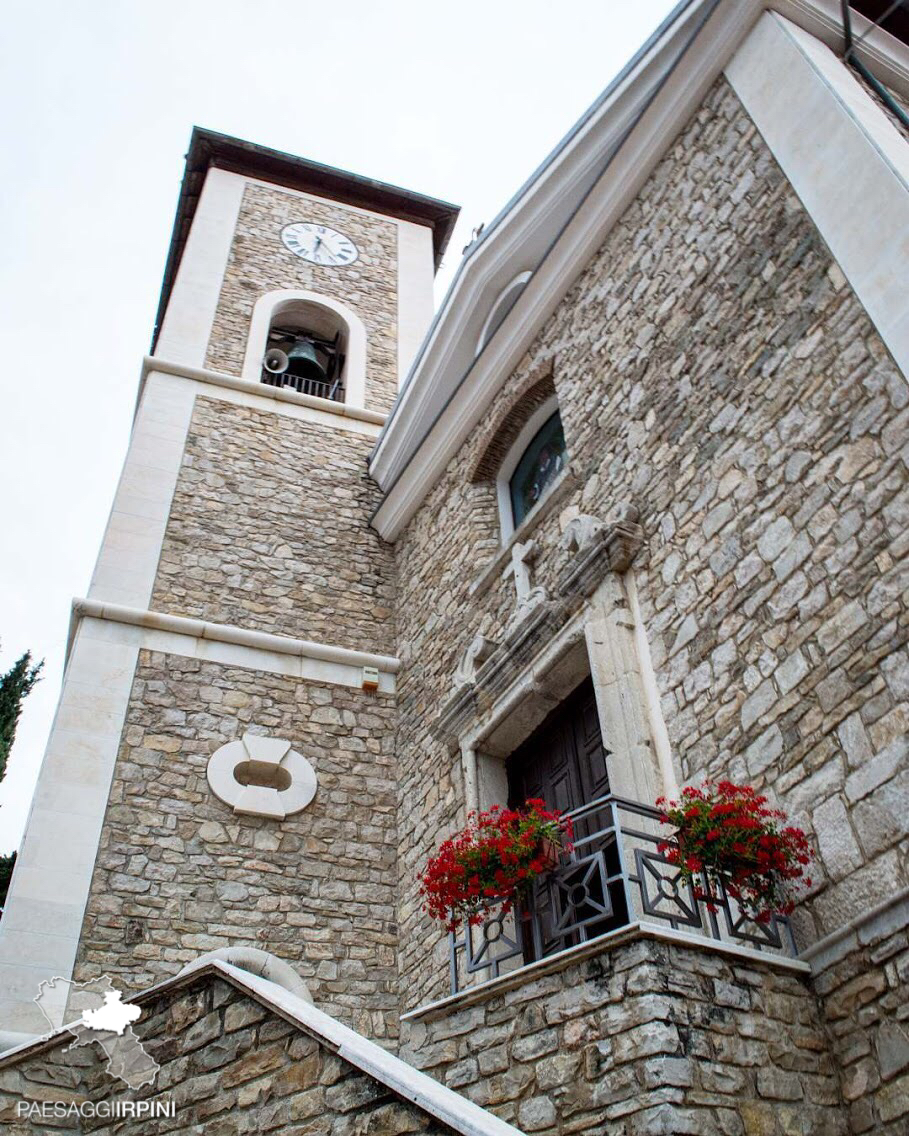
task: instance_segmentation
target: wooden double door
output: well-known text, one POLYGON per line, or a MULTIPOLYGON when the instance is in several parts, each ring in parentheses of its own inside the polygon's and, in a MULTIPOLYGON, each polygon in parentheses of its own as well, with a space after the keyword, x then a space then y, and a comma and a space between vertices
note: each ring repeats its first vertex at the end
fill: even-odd
POLYGON ((552 808, 568 813, 610 792, 606 752, 603 742, 593 684, 589 677, 529 738, 506 762, 510 807, 518 807, 528 799, 541 798, 552 808))
MULTIPOLYGON (((611 805, 607 804, 574 821, 576 847, 572 858, 564 857, 558 870, 536 884, 531 894, 517 908, 526 962, 600 935, 629 921, 611 805)), ((570 813, 609 794, 608 752, 604 746, 592 680, 586 679, 506 762, 510 807, 520 807, 528 799, 541 798, 547 807, 570 813)))

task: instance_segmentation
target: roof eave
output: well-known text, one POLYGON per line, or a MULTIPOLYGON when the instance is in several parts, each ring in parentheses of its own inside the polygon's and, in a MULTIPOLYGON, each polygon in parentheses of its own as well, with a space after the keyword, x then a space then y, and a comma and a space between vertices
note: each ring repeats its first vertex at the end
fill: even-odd
POLYGON ((421 194, 200 127, 194 127, 185 161, 185 166, 165 268, 152 342, 153 351, 208 169, 214 167, 291 189, 331 198, 347 204, 426 226, 432 230, 435 268, 439 266, 459 213, 459 207, 421 194))

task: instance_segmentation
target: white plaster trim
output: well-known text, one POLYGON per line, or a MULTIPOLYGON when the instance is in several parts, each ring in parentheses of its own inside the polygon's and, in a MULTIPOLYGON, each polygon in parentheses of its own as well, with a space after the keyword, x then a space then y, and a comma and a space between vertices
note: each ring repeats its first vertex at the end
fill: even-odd
MULTIPOLYGON (((559 408, 557 396, 553 395, 537 408, 525 424, 505 456, 499 468, 496 479, 496 490, 500 524, 500 539, 503 546, 507 545, 515 531, 514 517, 510 492, 510 480, 526 449, 543 425, 559 408)), ((536 510, 540 509, 544 501, 553 493, 561 478, 557 478, 544 495, 523 519, 522 523, 536 510)), ((560 474, 567 475, 568 463, 567 458, 564 467, 560 474)))
MULTIPOLYGON (((224 961, 206 956, 178 974, 132 997, 131 1001, 142 1004, 165 992, 184 987, 208 976, 218 977, 248 995, 312 1037, 342 1059, 462 1136, 524 1136, 520 1131, 437 1081, 315 1007, 310 1001, 267 979, 224 961)), ((29 1054, 51 1047, 69 1034, 59 1030, 6 1052, 0 1059, 0 1068, 8 1067, 29 1054)))
POLYGON ((139 653, 136 644, 99 642, 90 626, 82 624, 71 648, 59 701, 32 802, 23 842, 0 927, 0 1018, 5 1032, 31 1034, 42 1032, 46 1022, 34 1001, 42 981, 72 975, 107 805, 139 653))
MULTIPOLYGON (((303 303, 332 312, 343 322, 346 333, 345 353, 346 357, 343 374, 345 394, 345 407, 361 409, 365 408, 367 342, 366 329, 362 319, 350 308, 329 295, 307 290, 283 289, 266 293, 257 300, 253 309, 241 377, 247 382, 262 386, 260 379, 268 332, 271 326, 284 312, 292 310, 295 304, 303 303)), ((313 399, 319 403, 330 400, 313 399)), ((280 387, 265 389, 286 390, 280 387)))
POLYGON ((672 748, 662 708, 657 681, 645 625, 641 613, 635 576, 633 566, 624 575, 629 610, 634 624, 634 636, 639 665, 639 670, 652 742, 657 756, 665 797, 676 798, 679 794, 679 786, 672 756, 672 748))
POLYGON ((775 13, 765 13, 725 70, 727 77, 807 211, 905 377, 909 378, 909 305, 907 299, 909 252, 909 145, 845 63, 818 40, 775 13))
MULTIPOLYGON (((351 423, 356 422, 379 427, 385 422, 387 415, 360 407, 305 395, 288 388, 274 388, 260 382, 196 367, 191 367, 161 359, 156 356, 146 356, 143 360, 141 378, 143 386, 151 374, 155 373, 185 378, 204 385, 247 394, 253 401, 235 400, 226 395, 211 395, 258 408, 294 414, 285 408, 269 406, 269 402, 284 403, 318 412, 312 416, 301 414, 293 416, 343 429, 357 429, 351 423), (349 423, 336 421, 340 419, 350 419, 349 423)), ((378 430, 368 431, 364 429, 359 431, 377 436, 378 430)))
POLYGON ((397 332, 398 388, 402 384, 432 322, 433 306, 434 255, 431 230, 427 227, 399 219, 397 223, 397 332))
POLYGON ((466 988, 457 993, 402 1013, 400 1021, 418 1021, 425 1018, 437 1018, 489 999, 507 991, 527 984, 545 975, 558 972, 576 963, 642 938, 657 940, 672 945, 701 950, 804 975, 810 975, 811 969, 805 962, 730 944, 642 921, 635 921, 584 943, 579 944, 495 978, 466 988))
POLYGON ((73 623, 77 626, 80 619, 87 617, 119 623, 193 639, 213 641, 268 653, 294 656, 356 668, 371 667, 378 669, 380 674, 395 674, 400 667, 400 660, 394 657, 367 652, 230 625, 217 624, 192 618, 85 599, 75 598, 72 603, 73 623))
POLYGON ((190 366, 204 366, 207 347, 221 292, 225 268, 228 262, 246 181, 242 176, 217 168, 208 168, 194 218, 175 279, 155 349, 169 358, 190 366))

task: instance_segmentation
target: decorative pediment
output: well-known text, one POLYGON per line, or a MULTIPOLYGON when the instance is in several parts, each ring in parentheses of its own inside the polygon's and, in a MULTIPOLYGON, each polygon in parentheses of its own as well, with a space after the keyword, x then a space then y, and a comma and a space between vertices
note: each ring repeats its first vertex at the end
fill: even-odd
POLYGON ((509 562, 498 572, 503 581, 513 581, 516 603, 499 643, 479 633, 467 646, 454 674, 454 691, 441 707, 436 723, 436 733, 453 743, 482 708, 504 692, 598 587, 609 572, 625 573, 643 546, 643 531, 636 506, 626 503, 614 511, 608 522, 591 515, 576 512, 565 520, 559 547, 574 554, 558 578, 557 596, 551 597, 533 579, 547 555, 547 547, 539 538, 511 544, 509 562))

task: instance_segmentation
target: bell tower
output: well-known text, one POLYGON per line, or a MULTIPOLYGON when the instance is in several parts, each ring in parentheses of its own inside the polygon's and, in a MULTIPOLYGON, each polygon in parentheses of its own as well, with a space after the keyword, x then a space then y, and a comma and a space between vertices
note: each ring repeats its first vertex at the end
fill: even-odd
POLYGON ((239 946, 264 948, 287 960, 340 1017, 374 1037, 388 1036, 396 1022, 394 694, 393 565, 390 552, 369 524, 379 492, 366 473, 367 458, 432 316, 432 277, 458 213, 445 203, 198 128, 188 153, 151 352, 144 360, 130 446, 87 598, 74 600, 63 688, 0 931, 0 1021, 7 1044, 47 1029, 33 1001, 43 979, 110 975, 128 991, 172 975, 204 952, 239 946))

